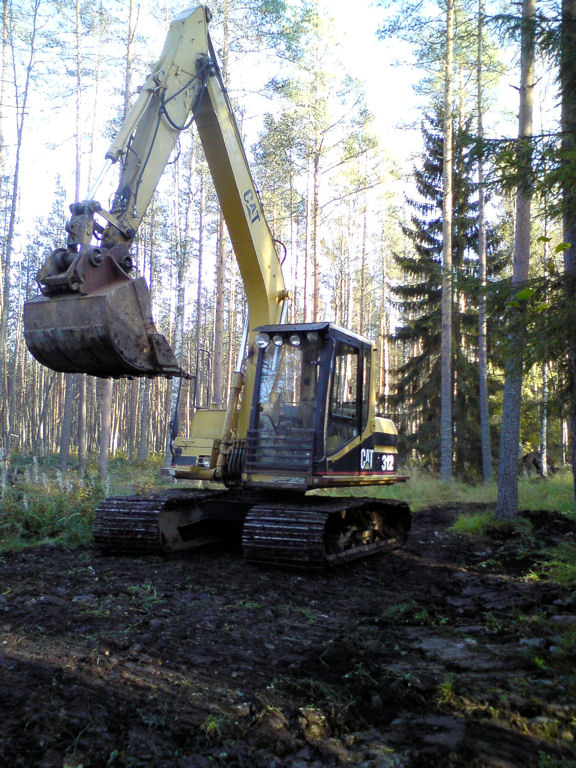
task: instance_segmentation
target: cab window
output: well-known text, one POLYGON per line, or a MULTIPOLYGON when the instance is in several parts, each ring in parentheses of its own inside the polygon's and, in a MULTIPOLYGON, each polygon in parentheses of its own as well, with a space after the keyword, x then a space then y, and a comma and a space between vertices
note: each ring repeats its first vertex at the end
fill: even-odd
POLYGON ((327 452, 330 456, 356 437, 359 433, 359 408, 358 410, 360 382, 359 374, 360 370, 360 352, 358 348, 341 341, 337 341, 334 356, 333 374, 327 426, 327 452))
POLYGON ((361 429, 364 430, 367 426, 369 411, 370 387, 371 359, 371 347, 365 347, 363 352, 362 387, 362 410, 361 429))

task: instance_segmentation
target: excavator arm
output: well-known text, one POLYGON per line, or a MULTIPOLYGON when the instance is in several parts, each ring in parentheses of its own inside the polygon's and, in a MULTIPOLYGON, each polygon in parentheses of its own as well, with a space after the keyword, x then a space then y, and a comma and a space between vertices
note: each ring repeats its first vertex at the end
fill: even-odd
POLYGON ((24 311, 24 333, 29 350, 40 362, 57 371, 82 372, 102 377, 184 375, 165 338, 157 331, 152 318, 149 292, 143 277, 135 277, 130 248, 180 134, 195 120, 246 289, 251 327, 280 321, 282 305, 287 295, 273 238, 265 220, 208 31, 209 12, 203 5, 178 16, 171 25, 160 59, 140 90, 139 96, 106 154, 107 165, 120 163, 120 180, 109 212, 92 199, 70 205, 72 216, 67 226, 67 246, 52 252, 36 277, 42 294, 26 303, 24 311))

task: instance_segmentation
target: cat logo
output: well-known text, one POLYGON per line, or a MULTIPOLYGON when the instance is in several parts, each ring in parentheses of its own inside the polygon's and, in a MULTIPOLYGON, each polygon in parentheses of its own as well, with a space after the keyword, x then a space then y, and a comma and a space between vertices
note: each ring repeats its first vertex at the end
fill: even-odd
POLYGON ((257 204, 254 193, 251 189, 248 189, 243 196, 247 211, 247 214, 251 224, 253 224, 260 220, 260 216, 257 204))
POLYGON ((372 470, 373 466, 373 461, 374 449, 361 449, 360 460, 361 470, 372 470))

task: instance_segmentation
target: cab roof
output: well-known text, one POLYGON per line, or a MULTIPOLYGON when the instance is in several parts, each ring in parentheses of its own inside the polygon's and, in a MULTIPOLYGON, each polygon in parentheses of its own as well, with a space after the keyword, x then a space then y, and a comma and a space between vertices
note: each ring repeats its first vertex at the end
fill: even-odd
POLYGON ((263 325, 254 329, 254 332, 263 332, 271 334, 278 333, 278 334, 299 333, 310 331, 316 331, 321 334, 348 338, 373 347, 373 342, 369 339, 363 336, 351 332, 337 325, 330 322, 325 321, 324 322, 308 323, 286 324, 263 325))

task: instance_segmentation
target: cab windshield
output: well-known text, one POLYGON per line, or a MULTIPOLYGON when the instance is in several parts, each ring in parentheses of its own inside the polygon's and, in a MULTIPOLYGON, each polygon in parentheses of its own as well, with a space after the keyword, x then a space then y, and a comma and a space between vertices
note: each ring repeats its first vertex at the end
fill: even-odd
POLYGON ((263 353, 256 426, 261 430, 284 430, 293 428, 314 429, 319 380, 321 345, 320 340, 312 342, 302 336, 299 346, 295 346, 289 343, 288 339, 284 339, 281 347, 270 343, 263 353))

